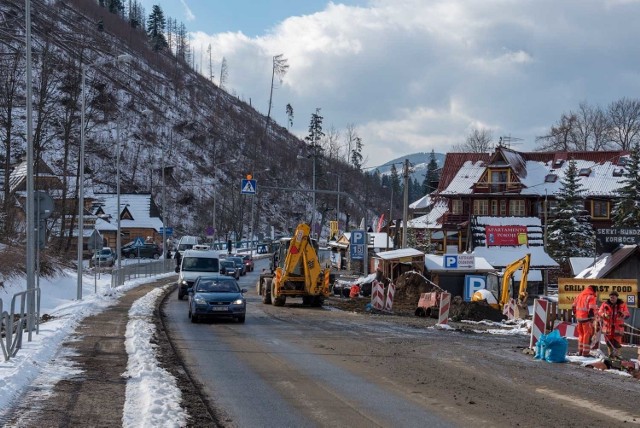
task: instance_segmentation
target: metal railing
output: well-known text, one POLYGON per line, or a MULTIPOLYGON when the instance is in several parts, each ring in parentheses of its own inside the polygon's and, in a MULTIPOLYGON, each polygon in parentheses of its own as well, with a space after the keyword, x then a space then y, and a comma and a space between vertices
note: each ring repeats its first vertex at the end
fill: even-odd
POLYGON ((147 277, 175 271, 175 261, 171 259, 164 259, 152 262, 131 264, 122 266, 121 269, 112 268, 111 287, 114 288, 122 284, 126 281, 134 279, 147 277))
MULTIPOLYGON (((29 293, 33 293, 35 300, 36 311, 33 315, 33 325, 37 334, 39 333, 40 307, 40 288, 36 288, 13 294, 9 313, 3 310, 3 301, 0 299, 0 343, 5 361, 16 355, 18 351, 22 346, 22 342, 24 331, 30 325, 26 308, 29 293), (16 313, 16 301, 19 300, 20 309, 16 313)), ((32 341, 32 330, 28 330, 28 341, 32 341)))

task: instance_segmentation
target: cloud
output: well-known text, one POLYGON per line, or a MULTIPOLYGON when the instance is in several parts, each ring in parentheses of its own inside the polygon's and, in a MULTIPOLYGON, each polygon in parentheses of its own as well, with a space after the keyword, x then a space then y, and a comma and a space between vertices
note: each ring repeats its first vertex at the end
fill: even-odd
POLYGON ((446 151, 453 144, 463 142, 472 127, 482 126, 491 129, 496 140, 502 134, 524 139, 523 150, 533 149, 535 138, 555 123, 562 113, 575 108, 582 101, 603 106, 624 96, 634 96, 640 88, 640 49, 635 41, 640 33, 633 17, 640 13, 639 1, 515 0, 373 0, 364 8, 331 3, 315 14, 287 18, 259 37, 248 37, 241 33, 194 34, 193 46, 198 49, 211 43, 216 68, 224 56, 229 66, 228 90, 248 101, 261 112, 266 112, 271 80, 271 57, 282 53, 291 67, 274 94, 273 118, 283 125, 286 119, 284 106, 289 102, 294 109, 294 133, 305 136, 311 114, 320 106, 326 128, 345 129, 347 124, 356 124, 364 143, 364 150, 372 163, 383 163, 387 157, 396 157, 414 151, 446 151))
POLYGON ((188 21, 192 21, 195 20, 195 16, 189 6, 187 5, 186 0, 180 0, 181 3, 184 8, 185 15, 185 19, 188 21))

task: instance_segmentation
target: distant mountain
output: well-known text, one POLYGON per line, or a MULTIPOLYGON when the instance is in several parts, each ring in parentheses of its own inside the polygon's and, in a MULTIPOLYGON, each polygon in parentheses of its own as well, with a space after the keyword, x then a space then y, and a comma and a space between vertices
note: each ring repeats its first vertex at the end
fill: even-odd
MULTIPOLYGON (((429 162, 431 153, 420 152, 418 153, 411 154, 394 159, 377 168, 381 174, 386 175, 390 173, 392 164, 395 164, 399 174, 401 175, 402 171, 402 163, 407 159, 409 160, 411 169, 411 178, 417 180, 421 185, 427 171, 427 166, 429 162)), ((435 153, 435 157, 440 169, 443 165, 446 154, 439 153, 435 153)))

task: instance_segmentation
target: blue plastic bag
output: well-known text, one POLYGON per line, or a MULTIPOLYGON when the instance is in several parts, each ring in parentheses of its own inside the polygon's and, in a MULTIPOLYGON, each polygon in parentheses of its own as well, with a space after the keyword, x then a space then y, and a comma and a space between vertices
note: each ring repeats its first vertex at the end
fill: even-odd
POLYGON ((566 362, 566 356, 568 348, 568 343, 567 339, 561 336, 558 330, 554 330, 546 336, 545 340, 544 359, 548 362, 557 363, 561 363, 566 362))
POLYGON ((545 359, 546 343, 546 335, 541 335, 537 342, 536 341, 535 350, 535 354, 534 358, 537 359, 545 359))

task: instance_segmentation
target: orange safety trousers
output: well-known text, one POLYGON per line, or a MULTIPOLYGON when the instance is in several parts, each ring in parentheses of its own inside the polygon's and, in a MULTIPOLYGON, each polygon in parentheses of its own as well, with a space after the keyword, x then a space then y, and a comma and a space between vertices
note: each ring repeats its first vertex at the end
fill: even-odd
POLYGON ((594 329, 592 321, 585 322, 579 322, 577 326, 578 340, 578 354, 582 356, 589 356, 591 344, 592 337, 594 333, 594 329))

